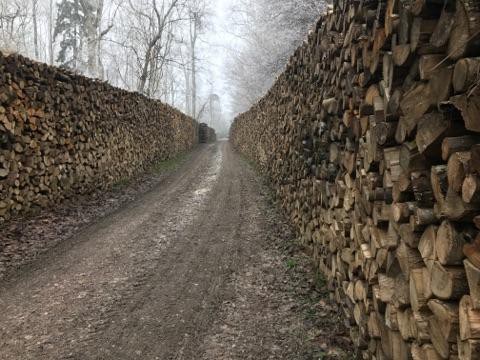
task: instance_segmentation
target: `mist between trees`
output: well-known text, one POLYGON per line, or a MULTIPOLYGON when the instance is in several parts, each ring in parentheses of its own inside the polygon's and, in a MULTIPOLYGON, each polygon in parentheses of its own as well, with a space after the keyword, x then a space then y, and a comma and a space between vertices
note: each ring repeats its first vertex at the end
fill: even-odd
POLYGON ((314 0, 60 0, 0 0, 0 49, 5 53, 18 53, 52 65, 64 67, 91 77, 107 81, 113 85, 167 102, 195 118, 214 127, 221 136, 227 134, 229 121, 235 114, 246 110, 267 91, 288 60, 289 56, 304 38, 309 28, 323 11, 325 2, 314 0))

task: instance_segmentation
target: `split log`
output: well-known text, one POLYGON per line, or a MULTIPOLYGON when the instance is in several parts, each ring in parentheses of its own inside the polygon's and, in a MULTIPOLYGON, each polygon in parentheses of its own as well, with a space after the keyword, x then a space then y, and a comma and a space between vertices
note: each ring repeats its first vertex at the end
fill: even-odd
POLYGON ((459 338, 458 344, 458 348, 459 360, 474 360, 478 358, 478 354, 480 353, 480 340, 471 340, 461 341, 459 338))
POLYGON ((451 222, 447 220, 444 220, 438 229, 435 244, 436 256, 441 265, 461 265, 464 257, 463 250, 464 245, 467 243, 469 234, 467 230, 461 229, 457 230, 456 226, 451 222))
POLYGON ((480 268, 475 266, 469 260, 465 260, 464 263, 467 278, 470 292, 470 298, 472 306, 475 310, 480 310, 480 268))
POLYGON ((474 145, 480 143, 480 138, 476 136, 466 135, 465 136, 453 137, 447 137, 443 139, 442 146, 442 159, 446 161, 450 158, 451 155, 457 152, 463 152, 469 150, 474 145))
POLYGON ((470 296, 466 295, 460 300, 459 309, 459 316, 460 338, 463 341, 470 339, 480 339, 480 310, 474 310, 472 302, 470 296))
POLYGON ((447 168, 447 175, 449 187, 455 192, 459 193, 466 175, 469 171, 469 162, 472 154, 468 151, 464 152, 457 152, 453 154, 449 157, 447 168))
POLYGON ((465 270, 463 267, 456 267, 450 266, 446 267, 442 266, 439 262, 435 262, 432 267, 431 272, 431 286, 433 294, 440 299, 449 300, 455 300, 459 299, 468 292, 468 288, 465 270))
POLYGON ((456 93, 460 93, 468 91, 473 85, 477 84, 480 78, 480 58, 466 58, 464 59, 460 59, 456 64, 454 69, 453 80, 453 87, 456 93))
POLYGON ((409 286, 410 284, 410 302, 413 310, 417 312, 423 310, 427 307, 428 298, 426 294, 428 295, 429 291, 424 288, 430 284, 426 284, 424 280, 424 272, 429 270, 426 268, 418 268, 416 269, 412 269, 410 273, 409 286))
POLYGON ((462 198, 464 202, 469 203, 480 203, 480 179, 476 175, 470 174, 466 176, 466 177, 462 185, 462 198))
POLYGON ((480 15, 479 6, 475 1, 469 0, 457 0, 454 22, 449 41, 448 55, 452 59, 458 59, 472 53, 477 54, 478 44, 480 32, 480 15))
POLYGON ((439 300, 432 299, 427 303, 434 316, 430 320, 431 340, 435 349, 443 359, 448 359, 450 352, 450 343, 455 343, 457 340, 457 334, 459 330, 459 319, 458 304, 443 302, 439 300))

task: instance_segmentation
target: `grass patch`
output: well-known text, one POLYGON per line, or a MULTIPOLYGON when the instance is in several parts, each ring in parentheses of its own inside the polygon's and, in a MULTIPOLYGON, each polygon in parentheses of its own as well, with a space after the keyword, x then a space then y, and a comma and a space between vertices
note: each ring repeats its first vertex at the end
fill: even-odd
POLYGON ((288 259, 286 262, 286 267, 291 270, 292 269, 293 269, 297 266, 297 262, 296 260, 292 258, 293 259, 288 259))
POLYGON ((125 177, 120 179, 112 185, 112 190, 117 190, 122 189, 126 187, 136 179, 138 179, 145 175, 152 174, 160 174, 171 171, 176 170, 181 164, 185 162, 187 158, 189 153, 185 152, 168 159, 154 163, 145 173, 134 176, 130 178, 125 177))
POLYGON ((112 188, 115 190, 123 188, 127 186, 132 180, 133 179, 126 178, 122 178, 116 182, 112 185, 112 188))
POLYGON ((317 271, 315 275, 315 287, 320 290, 322 290, 326 289, 327 285, 327 281, 324 276, 320 271, 317 271))
POLYGON ((152 172, 157 174, 165 172, 174 170, 177 168, 186 160, 188 153, 182 153, 180 154, 175 156, 175 157, 155 163, 152 167, 152 172))
POLYGON ((175 156, 170 159, 165 160, 158 162, 152 166, 152 171, 157 174, 164 173, 162 172, 170 171, 174 170, 180 166, 187 158, 188 153, 182 153, 180 154, 175 156))
POLYGON ((323 351, 318 351, 318 352, 314 354, 315 359, 320 360, 324 360, 326 358, 327 354, 323 351))
MULTIPOLYGON (((316 320, 317 318, 317 310, 313 307, 307 307, 304 314, 307 320, 316 320)), ((316 303, 316 298, 315 300, 309 299, 310 300, 307 304, 312 305, 316 303)))

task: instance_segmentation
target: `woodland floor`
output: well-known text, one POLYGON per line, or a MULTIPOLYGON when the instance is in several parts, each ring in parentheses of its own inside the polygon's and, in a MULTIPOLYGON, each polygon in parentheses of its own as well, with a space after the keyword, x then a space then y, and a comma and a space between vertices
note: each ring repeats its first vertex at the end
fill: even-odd
POLYGON ((54 211, 3 225, 0 229, 0 310, 0 359, 284 359, 353 359, 350 342, 339 311, 329 300, 320 277, 313 274, 309 262, 295 244, 294 235, 278 211, 261 179, 242 158, 232 151, 228 142, 202 146, 178 162, 178 166, 165 166, 128 184, 119 184, 118 189, 66 203, 54 211))

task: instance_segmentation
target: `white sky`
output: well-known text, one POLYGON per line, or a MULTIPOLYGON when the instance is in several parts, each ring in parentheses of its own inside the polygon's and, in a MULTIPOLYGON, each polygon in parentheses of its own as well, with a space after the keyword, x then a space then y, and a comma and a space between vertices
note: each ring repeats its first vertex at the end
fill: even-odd
MULTIPOLYGON (((221 97, 222 109, 229 122, 230 110, 230 99, 225 80, 225 72, 229 70, 226 67, 226 61, 229 55, 228 49, 233 47, 240 41, 227 31, 229 24, 229 10, 236 0, 213 0, 211 6, 213 13, 211 19, 211 26, 207 34, 205 48, 203 49, 204 53, 200 54, 205 62, 204 66, 211 74, 211 79, 209 79, 213 84, 213 90, 221 97)), ((202 90, 207 92, 211 89, 207 88, 202 90)))

